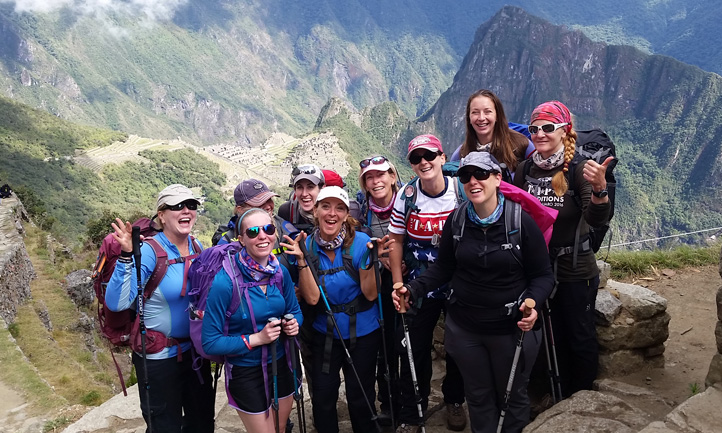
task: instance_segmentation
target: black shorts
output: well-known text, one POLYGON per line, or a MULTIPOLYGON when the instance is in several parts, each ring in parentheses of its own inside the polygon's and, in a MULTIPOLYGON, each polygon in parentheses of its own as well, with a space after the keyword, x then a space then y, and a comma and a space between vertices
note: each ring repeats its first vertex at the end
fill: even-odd
MULTIPOLYGON (((267 385, 268 393, 268 401, 266 395, 262 366, 245 367, 237 366, 232 366, 231 377, 229 384, 229 392, 239 409, 247 413, 254 414, 263 413, 269 409, 273 400, 273 384, 272 367, 269 362, 267 369, 268 381, 267 385)), ((279 399, 291 396, 294 392, 293 375, 284 356, 277 361, 278 376, 277 381, 279 399)))

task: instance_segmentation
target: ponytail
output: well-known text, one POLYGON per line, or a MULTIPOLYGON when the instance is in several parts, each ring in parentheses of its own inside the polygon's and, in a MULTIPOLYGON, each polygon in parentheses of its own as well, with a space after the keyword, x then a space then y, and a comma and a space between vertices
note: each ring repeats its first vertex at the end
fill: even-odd
POLYGON ((570 128, 563 140, 564 150, 564 162, 563 169, 555 174, 552 178, 551 186, 557 196, 560 197, 564 195, 569 189, 569 185, 565 175, 568 171, 568 167, 575 155, 575 145, 577 137, 577 132, 570 128))

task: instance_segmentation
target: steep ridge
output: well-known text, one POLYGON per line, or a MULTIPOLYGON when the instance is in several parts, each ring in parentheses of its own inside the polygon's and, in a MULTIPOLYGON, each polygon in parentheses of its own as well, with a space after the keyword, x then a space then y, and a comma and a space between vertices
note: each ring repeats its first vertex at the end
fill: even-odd
POLYGON ((510 121, 525 122, 536 104, 552 99, 564 101, 576 117, 576 128, 604 127, 617 143, 620 160, 617 226, 625 237, 653 236, 718 226, 722 221, 720 204, 722 179, 722 77, 664 56, 648 55, 634 48, 593 42, 580 32, 552 24, 515 7, 505 7, 478 29, 475 39, 452 85, 420 120, 439 134, 449 151, 461 143, 465 131, 464 112, 468 95, 481 88, 489 88, 500 96, 510 121))

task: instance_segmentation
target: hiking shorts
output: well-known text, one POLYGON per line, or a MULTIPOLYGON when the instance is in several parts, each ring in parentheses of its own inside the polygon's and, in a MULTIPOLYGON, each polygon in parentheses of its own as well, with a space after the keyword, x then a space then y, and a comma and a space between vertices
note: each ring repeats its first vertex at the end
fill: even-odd
MULTIPOLYGON (((233 366, 229 383, 229 392, 241 411, 251 414, 265 413, 270 408, 274 397, 273 386, 272 368, 270 362, 267 367, 267 382, 264 377, 261 365, 251 367, 233 366)), ((284 356, 277 360, 278 381, 278 399, 290 397, 294 392, 292 372, 284 356)))

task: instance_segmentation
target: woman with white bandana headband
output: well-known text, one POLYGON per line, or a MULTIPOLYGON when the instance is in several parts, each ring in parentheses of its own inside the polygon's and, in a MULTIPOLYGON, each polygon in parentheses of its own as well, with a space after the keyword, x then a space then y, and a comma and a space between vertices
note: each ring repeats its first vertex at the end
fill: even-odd
POLYGON ((590 226, 600 225, 608 220, 610 205, 606 190, 605 170, 612 158, 600 164, 591 160, 585 162, 583 169, 574 169, 575 179, 568 179, 569 165, 574 157, 577 134, 573 128, 573 120, 569 109, 560 101, 549 101, 535 108, 531 116, 529 130, 537 152, 534 156, 517 167, 514 184, 535 196, 545 205, 559 211, 549 245, 549 249, 557 283, 556 292, 550 299, 551 315, 558 358, 563 397, 567 397, 579 390, 590 389, 596 377, 598 365, 598 347, 595 324, 595 303, 599 280, 599 274, 594 253, 586 241, 590 226), (579 195, 581 208, 568 192, 569 182, 573 182, 573 191, 579 195), (529 174, 525 177, 524 164, 532 164, 527 170, 529 174), (578 238, 579 242, 576 255, 572 252, 578 238))
POLYGON ((528 333, 524 339, 507 411, 503 423, 503 432, 520 433, 530 419, 530 403, 526 390, 529 378, 541 340, 540 331, 532 331, 538 315, 536 310, 522 307, 519 300, 532 299, 541 306, 553 287, 553 278, 543 235, 534 220, 523 210, 520 216, 520 258, 514 252, 515 246, 503 248, 511 239, 508 235, 507 218, 514 208, 499 190, 501 182, 501 168, 495 158, 486 152, 473 152, 461 160, 459 176, 469 201, 464 203, 449 216, 443 230, 438 260, 421 275, 392 296, 396 304, 410 291, 413 303, 418 304, 428 291, 449 282, 453 288, 445 318, 445 349, 452 355, 462 374, 472 433, 491 433, 497 430, 504 394, 512 366, 520 330, 528 333))

